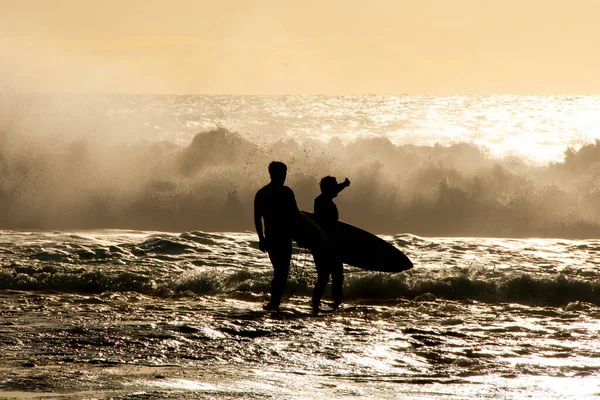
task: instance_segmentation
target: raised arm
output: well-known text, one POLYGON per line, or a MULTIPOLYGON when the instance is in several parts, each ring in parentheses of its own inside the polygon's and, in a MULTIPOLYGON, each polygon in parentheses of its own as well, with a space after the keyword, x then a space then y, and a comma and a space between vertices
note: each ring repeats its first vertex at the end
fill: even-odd
POLYGON ((337 185, 337 194, 338 194, 347 187, 350 186, 350 182, 348 178, 345 178, 345 180, 337 185))

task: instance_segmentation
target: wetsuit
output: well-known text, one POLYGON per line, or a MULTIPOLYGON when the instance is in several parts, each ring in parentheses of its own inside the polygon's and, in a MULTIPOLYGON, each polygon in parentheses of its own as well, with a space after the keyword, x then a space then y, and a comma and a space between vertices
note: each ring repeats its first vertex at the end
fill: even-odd
MULTIPOLYGON (((255 220, 258 230, 260 218, 264 218, 266 247, 273 267, 274 273, 270 288, 271 299, 266 308, 273 309, 278 309, 287 281, 292 252, 292 229, 300 213, 293 192, 289 187, 270 183, 259 190, 256 195, 254 204, 255 214, 255 220)), ((261 223, 259 235, 263 232, 261 223)))
MULTIPOLYGON (((344 276, 343 275, 343 264, 340 258, 334 252, 333 254, 319 253, 315 252, 313 255, 318 276, 313 293, 312 302, 313 309, 318 310, 323 293, 331 275, 332 287, 333 307, 336 308, 341 304, 343 299, 342 292, 344 276)), ((315 198, 314 205, 314 211, 317 223, 332 239, 336 240, 336 224, 339 218, 338 210, 331 195, 322 194, 315 198)), ((335 195, 345 188, 348 184, 342 183, 337 186, 335 195)))

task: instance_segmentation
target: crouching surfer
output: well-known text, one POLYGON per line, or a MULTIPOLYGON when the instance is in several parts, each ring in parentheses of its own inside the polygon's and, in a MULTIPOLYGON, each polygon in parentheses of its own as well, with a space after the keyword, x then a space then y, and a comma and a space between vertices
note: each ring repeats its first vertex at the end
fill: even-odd
MULTIPOLYGON (((343 301, 343 264, 339 256, 334 252, 323 252, 313 251, 313 255, 317 272, 317 281, 314 288, 312 300, 312 304, 313 312, 319 312, 321 299, 330 277, 332 282, 333 309, 337 309, 343 301)), ((314 205, 315 220, 319 225, 334 241, 336 237, 336 224, 339 218, 339 215, 337 207, 333 200, 341 191, 351 184, 347 177, 342 183, 338 183, 335 177, 327 176, 321 179, 320 184, 321 194, 315 198, 314 205)))
POLYGON ((287 167, 283 162, 274 161, 269 164, 268 170, 271 178, 270 183, 263 187, 256 193, 254 205, 254 217, 256 229, 259 239, 259 247, 261 251, 268 253, 274 272, 270 287, 270 301, 263 307, 268 310, 278 310, 287 281, 292 253, 292 231, 300 214, 292 189, 284 185, 287 173, 287 167), (264 220, 264 234, 263 231, 263 218, 264 220))

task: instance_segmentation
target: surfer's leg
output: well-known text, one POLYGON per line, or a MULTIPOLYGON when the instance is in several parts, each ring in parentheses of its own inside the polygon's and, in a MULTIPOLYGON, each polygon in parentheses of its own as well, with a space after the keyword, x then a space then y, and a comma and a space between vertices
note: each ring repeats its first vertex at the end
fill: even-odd
POLYGON ((317 280, 313 291, 312 302, 312 306, 314 311, 318 311, 320 306, 320 302, 324 291, 329 279, 330 273, 329 266, 326 258, 315 254, 314 256, 315 264, 317 271, 317 280))
POLYGON ((275 310, 279 307, 284 290, 286 286, 292 252, 291 240, 289 241, 278 241, 275 243, 270 244, 269 253, 269 257, 273 266, 274 272, 270 288, 271 298, 266 308, 268 309, 275 310))
POLYGON ((343 270, 343 263, 339 261, 336 261, 332 263, 331 273, 332 279, 332 287, 333 307, 334 309, 339 307, 343 300, 343 283, 344 279, 343 270))

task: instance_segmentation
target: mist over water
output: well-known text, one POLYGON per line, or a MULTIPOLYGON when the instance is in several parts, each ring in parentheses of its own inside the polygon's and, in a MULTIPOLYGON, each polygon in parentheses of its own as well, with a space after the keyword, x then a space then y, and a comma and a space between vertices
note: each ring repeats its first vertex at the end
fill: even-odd
POLYGON ((321 176, 348 177, 353 184, 337 198, 341 219, 376 232, 447 236, 532 236, 591 237, 600 235, 600 147, 588 108, 600 100, 596 98, 511 98, 462 98, 453 99, 367 96, 363 98, 309 97, 176 97, 111 96, 102 98, 78 96, 18 96, 5 94, 0 102, 0 229, 33 229, 122 228, 154 230, 251 231, 254 192, 268 181, 267 164, 276 158, 289 164, 288 185, 295 191, 300 209, 311 210, 321 176), (551 121, 542 116, 526 125, 527 113, 516 114, 515 110, 530 105, 532 114, 542 104, 547 105, 551 121), (570 124, 574 133, 559 133, 570 124), (521 155, 513 141, 521 140, 521 155), (516 134, 519 127, 525 132, 520 138, 516 134), (543 130, 536 137, 532 129, 543 130), (448 129, 440 128, 446 120, 448 129))

